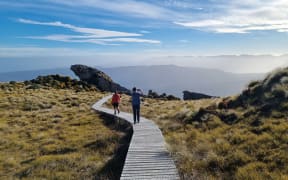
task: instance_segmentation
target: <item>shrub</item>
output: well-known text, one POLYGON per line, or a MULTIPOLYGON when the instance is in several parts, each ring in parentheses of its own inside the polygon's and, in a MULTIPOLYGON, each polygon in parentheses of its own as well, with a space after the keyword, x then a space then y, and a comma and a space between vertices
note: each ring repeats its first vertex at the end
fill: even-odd
POLYGON ((18 82, 15 81, 10 81, 9 84, 14 85, 18 82))
POLYGON ((260 84, 260 81, 253 81, 249 83, 248 88, 251 88, 255 86, 260 84))
POLYGON ((287 96, 287 89, 283 87, 279 86, 277 86, 272 89, 272 93, 273 97, 281 99, 284 98, 284 100, 287 96))
POLYGON ((264 82, 264 87, 265 89, 269 89, 275 84, 279 83, 282 77, 288 76, 288 68, 285 68, 283 69, 280 68, 276 70, 271 73, 265 78, 263 82, 264 82))
POLYGON ((25 102, 22 108, 23 111, 33 111, 38 110, 41 108, 39 106, 34 103, 30 102, 25 102))
POLYGON ((237 172, 236 173, 236 179, 241 180, 258 180, 269 179, 273 179, 269 171, 268 170, 267 166, 263 163, 259 162, 252 162, 254 163, 250 163, 243 167, 238 168, 237 172))
POLYGON ((288 84, 288 76, 285 76, 281 78, 280 82, 283 84, 288 84))
POLYGON ((237 145, 241 144, 245 142, 251 138, 248 133, 244 133, 240 131, 236 130, 233 132, 231 133, 233 133, 231 137, 229 137, 229 140, 231 144, 237 145))
POLYGON ((207 143, 200 143, 195 147, 195 151, 194 154, 193 153, 195 159, 199 159, 201 160, 207 158, 208 154, 211 149, 209 144, 207 143))
POLYGON ((216 143, 213 147, 213 151, 218 155, 224 156, 228 154, 233 150, 231 145, 226 141, 224 140, 219 141, 221 142, 217 141, 219 142, 216 141, 216 143))
POLYGON ((80 101, 74 100, 71 102, 71 106, 75 106, 79 107, 80 103, 78 102, 80 101))
POLYGON ((174 131, 180 130, 182 128, 182 124, 176 123, 170 123, 167 127, 168 130, 173 132, 174 131))
POLYGON ((33 84, 27 86, 26 89, 40 89, 41 87, 41 85, 33 83, 33 84))
POLYGON ((218 116, 212 115, 208 118, 210 118, 208 122, 207 123, 207 127, 211 130, 222 126, 223 124, 221 120, 218 116))
POLYGON ((207 157, 206 163, 207 161, 207 165, 206 169, 213 173, 220 171, 224 170, 223 169, 224 164, 225 162, 224 158, 213 153, 209 153, 207 157))

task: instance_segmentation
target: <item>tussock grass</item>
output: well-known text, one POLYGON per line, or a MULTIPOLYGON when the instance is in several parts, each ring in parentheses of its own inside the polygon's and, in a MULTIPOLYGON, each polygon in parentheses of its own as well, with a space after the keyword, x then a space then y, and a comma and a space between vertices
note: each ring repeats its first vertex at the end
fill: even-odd
MULTIPOLYGON (((259 118, 257 115, 258 110, 251 106, 246 110, 242 108, 223 110, 223 113, 233 113, 240 117, 249 111, 250 115, 238 122, 230 125, 222 121, 219 117, 212 114, 207 116, 205 121, 189 121, 200 108, 209 107, 213 106, 215 108, 224 99, 217 99, 190 101, 164 101, 152 99, 144 99, 141 108, 141 115, 155 121, 160 128, 166 140, 168 148, 173 156, 182 179, 266 179, 285 179, 288 175, 288 123, 286 118, 280 117, 276 114, 277 118, 268 116, 259 118)), ((120 107, 122 110, 131 112, 130 97, 123 95, 120 107)), ((286 109, 287 103, 282 103, 281 108, 286 109)), ((252 86, 258 82, 255 82, 252 86)))
MULTIPOLYGON (((241 180, 252 179, 288 179, 288 113, 288 104, 287 100, 288 94, 288 68, 283 68, 270 73, 264 80, 251 82, 248 86, 240 95, 221 99, 190 101, 167 101, 151 99, 144 99, 141 109, 141 115, 155 121, 160 128, 166 140, 169 150, 173 156, 182 179, 237 179, 241 180)), ((124 96, 123 101, 120 107, 125 111, 131 111, 130 97, 124 96)))
POLYGON ((102 169, 107 169, 107 163, 111 161, 116 152, 119 147, 119 143, 127 134, 112 127, 108 127, 103 121, 103 117, 101 117, 91 109, 91 105, 105 95, 96 91, 78 91, 66 89, 45 89, 41 88, 29 89, 22 83, 15 83, 10 84, 1 84, 0 95, 0 179, 91 179, 96 178, 109 179, 108 171, 102 169))

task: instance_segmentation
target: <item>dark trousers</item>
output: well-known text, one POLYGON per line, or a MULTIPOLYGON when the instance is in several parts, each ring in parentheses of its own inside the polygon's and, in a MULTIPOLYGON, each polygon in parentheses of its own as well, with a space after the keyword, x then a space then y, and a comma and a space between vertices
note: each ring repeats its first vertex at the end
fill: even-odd
POLYGON ((139 123, 140 117, 140 105, 133 105, 133 115, 134 123, 136 123, 136 119, 139 123))

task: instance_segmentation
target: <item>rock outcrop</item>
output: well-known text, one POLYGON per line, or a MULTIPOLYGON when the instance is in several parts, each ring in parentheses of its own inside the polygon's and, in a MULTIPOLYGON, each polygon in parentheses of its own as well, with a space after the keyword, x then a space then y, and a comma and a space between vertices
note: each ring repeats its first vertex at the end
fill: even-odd
POLYGON ((126 88, 121 86, 113 81, 108 75, 101 71, 95 68, 90 67, 83 65, 82 65, 76 64, 78 65, 73 65, 71 66, 71 70, 79 77, 81 81, 84 81, 88 83, 88 84, 92 84, 96 86, 99 90, 104 91, 108 91, 112 92, 116 90, 120 92, 128 93, 130 91, 126 88))
POLYGON ((186 100, 195 100, 204 99, 217 98, 214 96, 212 96, 204 94, 192 92, 187 91, 183 91, 183 99, 186 100))
POLYGON ((147 97, 150 98, 156 99, 169 100, 179 100, 181 99, 172 95, 167 95, 166 93, 162 93, 160 96, 157 92, 152 91, 154 90, 149 90, 148 93, 147 97))
POLYGON ((57 74, 55 75, 39 76, 35 79, 33 79, 29 81, 24 81, 24 83, 27 87, 25 88, 29 89, 33 89, 46 88, 65 89, 73 89, 77 91, 97 91, 98 89, 94 86, 87 83, 83 81, 79 81, 75 79, 72 79, 68 76, 62 76, 57 74))

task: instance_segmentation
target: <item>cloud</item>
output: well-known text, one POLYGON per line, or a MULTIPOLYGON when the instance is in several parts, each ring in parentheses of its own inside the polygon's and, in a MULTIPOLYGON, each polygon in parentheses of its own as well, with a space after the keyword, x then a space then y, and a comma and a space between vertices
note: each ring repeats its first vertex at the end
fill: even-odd
POLYGON ((160 41, 156 40, 145 39, 139 38, 134 38, 139 36, 143 36, 142 34, 136 33, 130 33, 117 31, 113 31, 93 28, 85 28, 63 23, 59 21, 53 22, 42 22, 26 19, 19 18, 17 22, 28 24, 40 25, 49 26, 60 27, 69 29, 75 32, 80 33, 80 35, 65 35, 61 34, 42 36, 26 36, 25 38, 46 40, 66 42, 85 43, 91 43, 103 45, 119 45, 117 44, 108 44, 111 42, 115 42, 144 43, 157 44, 161 43, 160 41))
POLYGON ((233 0, 228 2, 224 1, 219 1, 212 5, 215 10, 208 14, 206 18, 203 14, 198 20, 190 20, 174 21, 174 24, 180 25, 186 27, 205 31, 209 31, 219 33, 249 33, 253 31, 267 31, 288 32, 288 15, 287 13, 288 5, 287 1, 283 0, 266 1, 266 0, 249 0, 239 1, 233 0))
POLYGON ((116 31, 102 30, 104 29, 88 28, 79 27, 72 25, 63 23, 59 21, 53 22, 42 22, 25 19, 21 19, 21 18, 17 20, 22 23, 40 25, 53 26, 67 28, 75 32, 77 32, 85 34, 93 35, 93 37, 103 38, 108 37, 118 37, 137 36, 142 36, 142 34, 133 33, 129 33, 116 31))
POLYGON ((28 36, 24 38, 35 39, 47 40, 64 42, 85 43, 90 43, 104 45, 120 45, 118 44, 110 44, 114 42, 123 43, 145 43, 156 44, 160 44, 161 42, 157 40, 144 39, 138 38, 129 38, 131 37, 125 38, 107 38, 103 39, 95 38, 92 36, 80 36, 62 35, 50 35, 46 36, 28 36))
POLYGON ((190 43, 190 41, 188 40, 183 39, 178 41, 181 43, 190 43))
MULTIPOLYGON (((170 26, 177 25, 198 30, 219 33, 249 33, 255 31, 267 31, 288 32, 288 16, 287 12, 288 6, 287 0, 275 0, 271 1, 265 0, 229 0, 231 1, 221 0, 196 1, 178 0, 153 1, 121 0, 84 0, 80 1, 72 0, 42 0, 46 3, 35 3, 30 0, 27 3, 15 2, 15 0, 10 0, 13 2, 5 3, 1 2, 0 5, 13 7, 13 4, 19 8, 21 4, 27 11, 39 9, 38 13, 61 13, 66 15, 76 11, 78 19, 95 17, 95 15, 102 15, 107 18, 112 18, 123 21, 123 19, 132 18, 129 25, 142 26, 148 25, 157 26, 161 25, 170 26)), ((80 33, 91 32, 95 33, 96 29, 76 27, 58 22, 54 22, 51 24, 41 24, 44 25, 52 25, 64 27, 80 33)), ((133 36, 137 36, 137 34, 129 33, 133 36)), ((32 21, 27 23, 37 23, 32 21)), ((109 32, 109 35, 114 33, 109 32)), ((114 35, 117 36, 119 32, 114 35)), ((22 21, 27 22, 27 20, 22 21)), ((141 32, 139 33, 146 34, 141 32)))
POLYGON ((70 7, 86 7, 90 8, 99 9, 112 12, 121 14, 122 16, 124 15, 128 16, 145 18, 160 19, 166 19, 167 17, 171 17, 176 15, 179 13, 174 12, 174 11, 151 3, 132 0, 113 0, 109 1, 105 0, 93 0, 95 1, 87 0, 78 1, 72 0, 60 0, 62 1, 56 0, 46 0, 51 3, 58 4, 70 7))
POLYGON ((145 43, 158 44, 162 43, 160 41, 156 40, 143 39, 137 38, 115 38, 111 39, 101 39, 102 41, 107 42, 132 42, 145 43))
POLYGON ((64 42, 81 43, 90 43, 102 45, 114 45, 116 44, 111 44, 105 43, 105 42, 98 39, 96 39, 90 36, 79 36, 67 35, 63 35, 55 34, 57 35, 40 36, 27 36, 23 38, 33 39, 46 40, 55 41, 64 42))
POLYGON ((152 33, 150 31, 142 30, 139 32, 143 34, 147 34, 152 33))

